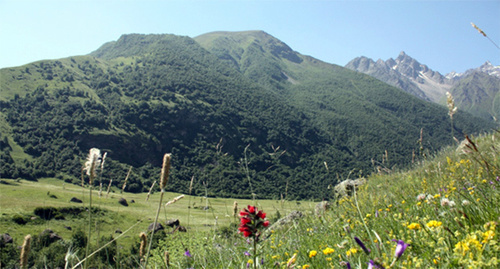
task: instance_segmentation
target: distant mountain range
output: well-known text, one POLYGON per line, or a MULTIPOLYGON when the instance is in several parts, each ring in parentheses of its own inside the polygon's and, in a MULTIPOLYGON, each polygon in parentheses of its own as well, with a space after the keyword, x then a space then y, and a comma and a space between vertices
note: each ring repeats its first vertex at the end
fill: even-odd
MULTIPOLYGON (((427 154, 454 143, 451 134, 458 136, 491 130, 497 125, 461 111, 456 114, 452 126, 445 107, 422 100, 370 76, 300 54, 281 41, 262 31, 214 32, 193 38, 170 35, 123 35, 118 40, 107 43, 88 55, 40 61, 17 67, 0 69, 0 156, 2 177, 35 179, 48 176, 79 184, 82 164, 90 148, 97 147, 108 153, 103 177, 104 185, 111 181, 120 188, 129 168, 133 168, 125 190, 135 192, 147 190, 158 177, 163 154, 169 152, 173 154, 171 179, 166 188, 187 194, 192 176, 195 180, 193 193, 201 195, 250 198, 254 193, 258 198, 323 199, 332 196, 331 186, 351 175, 362 176, 375 171, 407 167, 427 154)), ((399 79, 406 83, 422 81, 430 88, 446 81, 444 77, 403 55, 388 69, 408 74, 408 79, 399 79), (405 67, 413 61, 413 68, 405 67)), ((429 94, 425 91, 415 88, 424 99, 429 94)))
POLYGON ((424 100, 444 104, 446 99, 445 95, 448 90, 454 96, 455 101, 459 108, 486 119, 496 121, 500 115, 500 66, 493 66, 489 61, 477 68, 470 69, 463 73, 452 72, 443 76, 438 72, 433 70, 409 56, 405 52, 401 52, 395 60, 391 58, 385 61, 380 59, 376 61, 366 57, 358 57, 350 61, 345 67, 360 72, 367 74, 416 96, 424 100))

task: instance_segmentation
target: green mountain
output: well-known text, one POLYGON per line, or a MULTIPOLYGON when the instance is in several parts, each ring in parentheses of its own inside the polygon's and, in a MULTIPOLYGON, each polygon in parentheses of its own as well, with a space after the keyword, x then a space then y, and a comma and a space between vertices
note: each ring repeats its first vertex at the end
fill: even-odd
MULTIPOLYGON (((332 194, 327 188, 352 173, 363 175, 376 170, 378 166, 390 169, 407 166, 412 162, 412 153, 432 152, 452 142, 450 122, 445 109, 418 99, 368 76, 297 53, 282 42, 261 31, 235 33, 221 32, 203 35, 194 39, 171 35, 124 35, 119 40, 107 43, 91 54, 50 61, 41 61, 19 67, 0 69, 0 114, 2 177, 22 177, 32 179, 49 176, 80 184, 81 166, 88 150, 94 146, 108 153, 102 178, 105 185, 110 181, 121 187, 129 166, 134 168, 125 190, 135 192, 146 190, 158 177, 163 154, 170 151, 174 157, 172 176, 167 189, 187 193, 191 177, 195 178, 194 193, 230 197, 248 197, 254 192, 258 198, 286 196, 292 199, 328 198, 332 194), (417 144, 421 128, 424 134, 421 145, 417 144)), ((454 119, 455 135, 493 129, 493 124, 459 112, 454 119)))
POLYGON ((500 77, 490 75, 484 72, 472 72, 472 73, 460 79, 457 83, 451 90, 451 92, 454 97, 458 107, 476 116, 497 121, 500 117, 500 77))

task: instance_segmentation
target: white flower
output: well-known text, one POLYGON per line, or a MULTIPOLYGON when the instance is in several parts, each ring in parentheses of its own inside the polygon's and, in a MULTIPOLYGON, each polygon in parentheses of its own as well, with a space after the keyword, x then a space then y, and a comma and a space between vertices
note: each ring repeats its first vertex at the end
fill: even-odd
POLYGON ((426 198, 426 194, 419 194, 417 197, 417 201, 420 201, 425 199, 426 198))
POLYGON ((450 200, 446 198, 442 198, 441 201, 441 206, 446 206, 451 207, 455 206, 455 202, 454 201, 450 201, 450 200))
POLYGON ((463 200, 462 203, 463 206, 470 205, 470 201, 466 200, 463 200))

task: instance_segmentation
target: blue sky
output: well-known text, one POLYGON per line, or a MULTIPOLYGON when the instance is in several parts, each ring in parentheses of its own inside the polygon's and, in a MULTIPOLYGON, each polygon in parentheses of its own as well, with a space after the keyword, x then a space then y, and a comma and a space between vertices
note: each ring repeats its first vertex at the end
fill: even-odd
POLYGON ((166 33, 194 37, 201 34, 214 31, 230 31, 263 30, 281 40, 300 53, 312 56, 329 63, 344 65, 355 57, 364 56, 374 59, 396 58, 401 51, 443 74, 453 71, 461 72, 479 66, 488 60, 495 65, 500 65, 500 49, 476 31, 469 23, 474 22, 496 43, 500 45, 500 0, 450 1, 354 1, 276 0, 272 1, 254 0, 198 0, 166 1, 106 0, 0 0, 0 68, 20 65, 43 59, 54 59, 90 53, 106 42, 116 40, 124 33, 166 33))

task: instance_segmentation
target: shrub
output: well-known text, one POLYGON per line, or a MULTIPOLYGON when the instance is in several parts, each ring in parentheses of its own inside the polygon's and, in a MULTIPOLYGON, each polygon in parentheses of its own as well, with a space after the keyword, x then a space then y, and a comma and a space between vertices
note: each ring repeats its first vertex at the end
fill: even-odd
POLYGON ((25 224, 29 221, 29 217, 20 215, 21 214, 14 214, 16 215, 12 216, 12 221, 13 221, 18 224, 23 225, 25 224))

